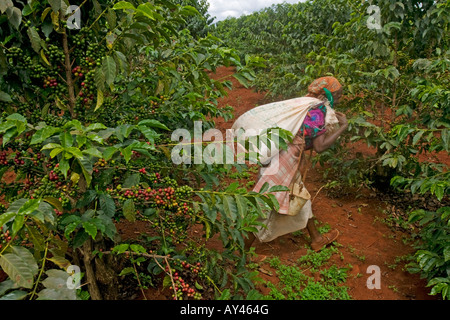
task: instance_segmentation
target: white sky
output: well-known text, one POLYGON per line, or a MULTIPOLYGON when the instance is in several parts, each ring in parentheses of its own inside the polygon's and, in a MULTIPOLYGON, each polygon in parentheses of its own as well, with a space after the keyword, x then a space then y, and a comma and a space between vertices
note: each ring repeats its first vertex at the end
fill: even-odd
POLYGON ((208 0, 209 6, 209 13, 212 17, 216 17, 215 22, 222 20, 230 16, 233 17, 238 17, 242 15, 246 15, 264 8, 269 7, 274 4, 279 4, 284 2, 289 3, 297 3, 303 1, 295 0, 208 0))

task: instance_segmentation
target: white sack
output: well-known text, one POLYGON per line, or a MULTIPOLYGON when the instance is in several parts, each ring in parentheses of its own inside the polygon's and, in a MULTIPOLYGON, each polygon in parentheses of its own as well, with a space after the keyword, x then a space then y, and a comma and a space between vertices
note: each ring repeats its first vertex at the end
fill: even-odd
MULTIPOLYGON (((243 129, 244 134, 238 137, 238 141, 242 141, 242 139, 258 135, 264 130, 271 128, 278 127, 290 132, 295 136, 298 132, 307 114, 309 109, 318 105, 324 102, 316 98, 308 97, 299 97, 291 99, 262 105, 254 108, 241 115, 235 122, 232 127, 235 133, 240 129, 243 129)), ((258 151, 261 155, 260 160, 263 164, 270 162, 271 159, 279 153, 279 151, 272 142, 270 151, 264 146, 258 151)), ((327 100, 325 104, 327 108, 327 114, 326 118, 327 124, 333 124, 338 122, 333 109, 330 106, 327 100)), ((245 152, 244 147, 238 143, 238 154, 245 152)))

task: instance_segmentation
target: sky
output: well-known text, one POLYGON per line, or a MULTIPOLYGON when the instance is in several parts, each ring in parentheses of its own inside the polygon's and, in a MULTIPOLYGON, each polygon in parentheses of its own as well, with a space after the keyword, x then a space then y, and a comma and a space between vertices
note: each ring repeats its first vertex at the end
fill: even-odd
POLYGON ((208 0, 209 6, 209 13, 212 17, 216 17, 215 22, 226 19, 228 16, 234 17, 238 17, 242 15, 246 15, 264 8, 269 7, 274 4, 279 4, 284 2, 289 3, 297 3, 302 1, 296 0, 208 0))

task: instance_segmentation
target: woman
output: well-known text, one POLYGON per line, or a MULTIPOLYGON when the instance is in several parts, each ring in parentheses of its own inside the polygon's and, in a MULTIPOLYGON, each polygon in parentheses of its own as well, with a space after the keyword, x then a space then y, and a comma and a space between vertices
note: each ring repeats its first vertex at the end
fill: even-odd
MULTIPOLYGON (((259 192, 263 184, 267 182, 271 185, 279 185, 291 180, 295 173, 293 170, 302 150, 314 149, 318 154, 328 149, 349 126, 346 117, 343 113, 331 111, 324 89, 328 89, 331 93, 334 101, 334 105, 338 104, 342 95, 342 86, 335 77, 323 77, 314 81, 308 88, 308 97, 313 97, 323 101, 310 109, 298 133, 287 150, 281 151, 279 157, 279 166, 283 169, 278 171, 278 175, 272 176, 268 175, 260 177, 253 190, 259 192), (339 128, 331 127, 329 117, 334 113, 339 123, 339 128)), ((289 209, 289 197, 287 192, 279 192, 274 194, 281 206, 278 212, 269 212, 267 217, 262 222, 266 227, 259 227, 257 233, 250 233, 245 243, 245 249, 248 250, 256 238, 263 242, 271 241, 279 236, 307 228, 311 239, 311 249, 317 251, 336 240, 339 235, 338 229, 334 229, 325 234, 321 234, 315 227, 310 200, 307 201, 298 214, 292 216, 286 214, 289 209)))

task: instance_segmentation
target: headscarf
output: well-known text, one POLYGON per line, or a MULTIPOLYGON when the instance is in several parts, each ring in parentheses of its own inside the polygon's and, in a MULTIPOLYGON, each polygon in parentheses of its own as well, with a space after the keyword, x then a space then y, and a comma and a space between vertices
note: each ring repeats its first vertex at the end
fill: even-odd
POLYGON ((342 86, 339 82, 335 77, 327 76, 326 77, 322 77, 315 80, 309 85, 308 90, 309 95, 318 96, 324 95, 324 88, 328 89, 331 93, 338 92, 341 88, 342 90, 342 86))
MULTIPOLYGON (((325 93, 324 88, 328 89, 332 94, 342 89, 342 86, 336 78, 329 76, 325 76, 327 77, 322 77, 315 80, 309 85, 308 90, 308 95, 321 99, 325 98, 325 93)), ((327 110, 325 122, 327 129, 327 134, 330 134, 337 129, 338 120, 336 116, 333 107, 332 109, 328 100, 327 99, 325 105, 327 110)))

